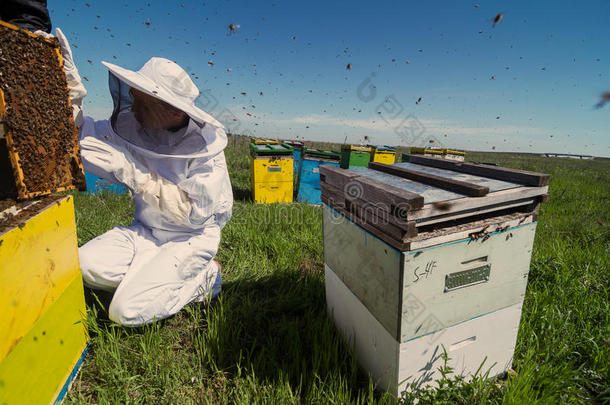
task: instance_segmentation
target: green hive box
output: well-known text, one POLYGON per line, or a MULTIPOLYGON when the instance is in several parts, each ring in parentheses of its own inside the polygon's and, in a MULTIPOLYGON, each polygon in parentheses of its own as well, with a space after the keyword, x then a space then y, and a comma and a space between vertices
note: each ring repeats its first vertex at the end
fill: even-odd
POLYGON ((369 165, 371 154, 371 148, 367 146, 352 145, 351 144, 347 145, 342 145, 341 152, 341 160, 340 167, 346 169, 350 167, 361 166, 365 167, 369 165))

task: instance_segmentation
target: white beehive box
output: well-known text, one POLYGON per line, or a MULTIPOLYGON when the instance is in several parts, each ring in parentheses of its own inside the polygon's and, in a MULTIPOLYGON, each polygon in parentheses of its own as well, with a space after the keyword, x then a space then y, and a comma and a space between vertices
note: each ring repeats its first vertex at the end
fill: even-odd
POLYGON ((369 168, 342 169, 322 167, 323 212, 326 292, 329 313, 349 343, 354 344, 359 362, 380 386, 398 395, 410 381, 423 386, 434 381, 444 348, 450 357, 449 364, 460 374, 468 376, 480 369, 492 376, 505 371, 511 366, 529 267, 536 226, 537 210, 548 189, 548 176, 493 167, 483 167, 480 171, 493 178, 464 173, 474 169, 465 164, 443 161, 451 170, 434 167, 438 160, 419 157, 421 165, 412 162, 393 165, 370 164, 369 168))

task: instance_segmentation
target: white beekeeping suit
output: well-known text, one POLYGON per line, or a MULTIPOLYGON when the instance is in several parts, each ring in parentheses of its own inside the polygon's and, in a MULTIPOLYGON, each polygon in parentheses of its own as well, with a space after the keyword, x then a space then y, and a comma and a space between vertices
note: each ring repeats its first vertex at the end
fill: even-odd
MULTIPOLYGON (((108 313, 112 320, 127 326, 137 326, 173 315, 189 302, 214 297, 220 290, 220 268, 213 259, 218 249, 221 230, 231 216, 233 197, 223 150, 228 142, 222 124, 193 104, 200 93, 187 73, 174 62, 161 58, 151 58, 137 73, 105 62, 110 74, 110 89, 116 106, 110 120, 97 121, 85 116, 80 132, 81 154, 85 170, 107 180, 124 184, 132 191, 135 205, 134 221, 129 227, 117 227, 90 241, 79 249, 80 264, 85 284, 93 288, 115 291, 108 313), (177 130, 144 129, 131 111, 128 92, 131 88, 144 93, 188 114, 188 124, 177 130)), ((72 57, 65 37, 58 32, 64 58, 72 57)))

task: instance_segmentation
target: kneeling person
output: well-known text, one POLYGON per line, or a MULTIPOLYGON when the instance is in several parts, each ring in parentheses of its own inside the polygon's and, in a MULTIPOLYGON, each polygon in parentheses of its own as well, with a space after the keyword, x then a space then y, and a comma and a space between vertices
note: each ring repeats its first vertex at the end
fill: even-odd
MULTIPOLYGON (((222 124, 193 104, 200 93, 187 73, 174 62, 161 58, 152 58, 138 71, 131 71, 109 63, 102 63, 109 69, 111 93, 114 101, 114 111, 109 120, 97 121, 85 116, 80 131, 80 145, 84 170, 102 178, 125 185, 132 191, 135 207, 134 221, 129 227, 117 227, 90 241, 78 250, 84 283, 91 288, 115 292, 109 308, 109 319, 127 326, 138 326, 173 315, 190 302, 211 299, 221 291, 220 266, 214 260, 219 245, 221 230, 230 218, 233 199, 224 153, 227 139, 222 124)), ((71 54, 65 38, 60 38, 65 59, 70 67, 71 54)), ((74 72, 66 72, 73 85, 79 76, 74 67, 74 72)))

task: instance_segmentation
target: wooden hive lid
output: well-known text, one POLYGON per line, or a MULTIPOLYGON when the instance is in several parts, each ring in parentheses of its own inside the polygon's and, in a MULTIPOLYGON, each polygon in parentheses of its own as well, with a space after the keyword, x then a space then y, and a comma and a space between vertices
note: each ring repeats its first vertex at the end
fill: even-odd
POLYGON ((489 220, 509 214, 537 215, 538 203, 546 201, 550 176, 546 174, 479 164, 453 162, 441 159, 410 155, 410 162, 391 164, 372 162, 366 167, 353 167, 348 170, 326 166, 320 166, 322 201, 381 238, 398 248, 404 248, 420 233, 466 224, 489 220))

